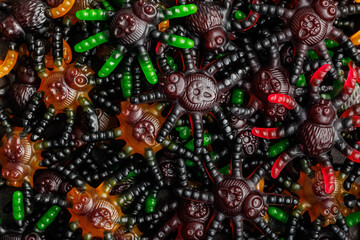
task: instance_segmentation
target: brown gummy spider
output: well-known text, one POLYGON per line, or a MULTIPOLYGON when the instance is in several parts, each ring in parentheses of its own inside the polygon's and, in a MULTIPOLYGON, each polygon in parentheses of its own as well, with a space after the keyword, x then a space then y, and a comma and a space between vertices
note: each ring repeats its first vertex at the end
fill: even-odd
POLYGON ((39 89, 33 96, 24 115, 25 119, 23 123, 26 131, 30 131, 33 126, 31 126, 36 110, 40 105, 42 100, 47 108, 46 112, 42 120, 36 127, 31 137, 31 141, 37 141, 41 136, 52 119, 58 113, 66 113, 67 120, 64 132, 60 140, 48 141, 44 142, 43 148, 48 148, 52 146, 66 146, 71 139, 72 132, 74 125, 76 107, 82 106, 86 113, 89 121, 90 129, 93 130, 98 128, 98 120, 94 109, 88 95, 94 82, 94 71, 86 65, 89 56, 89 52, 82 55, 73 63, 68 64, 64 61, 63 50, 63 45, 61 29, 56 26, 53 36, 53 50, 54 68, 50 70, 46 68, 45 59, 45 48, 42 41, 36 41, 35 48, 35 58, 34 56, 35 69, 41 79, 41 83, 39 89))
POLYGON ((360 162, 360 152, 352 148, 341 136, 341 132, 347 129, 360 126, 360 121, 359 117, 350 117, 338 118, 337 111, 345 101, 346 102, 352 93, 356 83, 357 74, 353 67, 353 63, 351 61, 348 68, 350 68, 346 82, 340 93, 333 100, 324 100, 319 94, 319 88, 322 81, 326 74, 330 70, 331 66, 327 64, 318 69, 312 77, 309 84, 310 89, 309 91, 310 97, 308 106, 305 109, 289 96, 280 94, 275 94, 269 95, 269 101, 282 104, 292 111, 297 120, 283 126, 274 128, 253 128, 252 133, 259 137, 271 139, 276 139, 297 134, 298 144, 289 149, 280 155, 272 167, 271 176, 276 179, 285 166, 291 161, 297 157, 305 155, 316 158, 319 163, 324 179, 326 193, 331 193, 334 189, 334 183, 335 179, 334 172, 331 162, 327 153, 334 147, 340 151, 345 156, 351 160, 356 162, 360 162))
POLYGON ((271 52, 269 61, 269 65, 262 66, 256 54, 251 45, 251 39, 243 36, 242 40, 242 44, 247 51, 247 56, 250 67, 251 66, 253 74, 251 80, 244 82, 241 88, 245 90, 250 95, 250 99, 248 105, 244 107, 238 106, 234 106, 230 107, 230 111, 237 117, 241 119, 247 119, 251 117, 260 109, 265 114, 268 125, 270 125, 272 121, 274 122, 283 121, 288 111, 285 107, 280 104, 273 103, 268 101, 268 95, 277 93, 286 94, 292 97, 297 97, 304 94, 304 88, 293 86, 289 81, 289 72, 281 63, 280 54, 274 46, 270 49, 271 52))
POLYGON ((287 205, 298 204, 298 200, 291 196, 281 195, 262 192, 262 186, 258 188, 258 184, 262 179, 270 168, 269 163, 264 163, 253 172, 248 178, 244 178, 242 172, 242 165, 243 159, 241 155, 242 147, 241 139, 237 138, 234 146, 231 164, 231 170, 230 175, 223 176, 215 166, 211 157, 205 149, 203 151, 203 160, 208 173, 214 184, 212 192, 199 191, 195 189, 181 188, 176 190, 178 195, 187 199, 212 205, 214 209, 214 213, 207 227, 207 240, 212 240, 226 218, 230 219, 233 230, 233 239, 244 239, 243 230, 243 220, 252 222, 263 234, 272 239, 280 239, 268 226, 264 218, 269 204, 274 204, 287 205))
POLYGON ((294 9, 289 9, 278 6, 274 6, 265 4, 257 5, 252 5, 252 9, 257 12, 267 15, 276 16, 282 18, 285 22, 286 28, 280 32, 270 36, 259 42, 256 46, 257 49, 267 48, 276 43, 281 43, 291 41, 295 47, 295 51, 292 72, 290 79, 290 84, 295 84, 301 73, 303 64, 307 51, 311 49, 315 50, 319 56, 332 66, 330 73, 334 79, 338 78, 332 61, 325 44, 325 39, 329 38, 337 42, 342 45, 352 59, 356 64, 360 64, 360 55, 351 40, 340 30, 333 26, 335 18, 355 14, 360 12, 360 5, 338 6, 338 2, 331 0, 314 0, 310 1, 300 0, 295 3, 294 9))
POLYGON ((233 139, 232 132, 230 125, 219 105, 219 101, 221 94, 228 91, 234 86, 242 81, 247 69, 240 68, 221 81, 217 81, 214 77, 215 73, 224 67, 238 60, 243 60, 244 53, 240 51, 223 58, 213 63, 202 69, 197 69, 193 56, 189 50, 185 49, 183 53, 185 68, 185 72, 176 72, 171 70, 170 66, 164 66, 167 64, 165 59, 161 59, 160 65, 163 69, 165 80, 160 89, 150 92, 131 97, 130 101, 135 104, 158 101, 169 101, 173 106, 164 123, 158 133, 157 138, 158 143, 162 143, 175 125, 177 121, 182 115, 187 114, 190 116, 194 137, 195 153, 199 155, 203 146, 204 128, 203 130, 202 115, 212 112, 217 118, 221 127, 228 139, 233 139))

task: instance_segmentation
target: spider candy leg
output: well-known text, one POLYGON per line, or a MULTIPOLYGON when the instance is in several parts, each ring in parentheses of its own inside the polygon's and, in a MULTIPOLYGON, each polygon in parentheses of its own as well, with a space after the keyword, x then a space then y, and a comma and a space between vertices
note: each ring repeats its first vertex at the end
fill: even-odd
POLYGON ((99 71, 98 76, 101 77, 106 77, 115 70, 116 67, 118 66, 125 55, 127 51, 127 49, 123 46, 119 44, 116 48, 112 53, 105 63, 99 71))
POLYGON ((356 212, 350 214, 345 218, 347 223, 348 227, 351 227, 359 223, 360 223, 360 211, 356 212))
POLYGON ((340 117, 340 118, 349 117, 360 115, 360 103, 356 104, 348 108, 340 117))
MULTIPOLYGON (((249 29, 254 26, 257 22, 260 16, 260 15, 258 12, 251 10, 247 17, 246 18, 239 21, 240 20, 233 20, 232 23, 232 27, 237 31, 245 31, 249 29)), ((252 4, 260 4, 260 1, 258 0, 253 0, 252 4)))
POLYGON ((321 220, 319 219, 315 219, 312 224, 312 228, 310 234, 310 238, 311 240, 315 240, 318 239, 320 231, 321 231, 321 220))
POLYGON ((336 74, 336 69, 331 58, 329 54, 328 49, 325 44, 324 42, 320 42, 315 48, 315 50, 318 56, 322 59, 328 64, 331 66, 330 71, 329 69, 329 74, 331 75, 334 80, 338 79, 337 72, 336 74))
POLYGON ((174 216, 163 225, 159 230, 152 238, 152 240, 162 240, 166 238, 169 234, 177 229, 182 224, 178 217, 176 216, 174 216))
POLYGON ((22 185, 22 190, 24 197, 24 210, 26 214, 30 215, 32 212, 34 207, 32 202, 33 196, 33 191, 31 186, 29 182, 24 181, 24 183, 22 185))
POLYGON ((186 168, 186 164, 184 159, 182 158, 178 158, 177 161, 177 175, 180 186, 184 188, 188 187, 188 180, 186 168))
MULTIPOLYGON (((162 143, 166 138, 172 129, 175 127, 176 123, 180 117, 181 117, 184 112, 180 106, 181 105, 175 105, 170 111, 166 119, 158 133, 157 138, 156 140, 160 143, 162 143)), ((201 124, 201 129, 202 127, 202 121, 201 124)), ((198 122, 195 123, 198 124, 198 122)), ((204 137, 202 136, 201 136, 202 138, 204 137)), ((202 146, 203 145, 199 146, 202 147, 202 146)))
POLYGON ((5 61, 0 62, 0 78, 1 78, 6 75, 12 70, 15 65, 17 61, 18 56, 18 52, 16 49, 16 48, 15 44, 9 44, 9 49, 4 60, 5 61))
POLYGON ((357 150, 351 147, 344 139, 340 138, 336 141, 335 142, 335 147, 348 158, 352 161, 359 163, 360 163, 360 152, 357 150))
POLYGON ((152 148, 149 148, 145 149, 145 159, 149 168, 150 168, 150 172, 152 173, 152 176, 154 176, 157 187, 162 187, 165 185, 163 177, 161 173, 160 173, 161 171, 158 164, 156 164, 156 160, 154 150, 153 152, 152 148))
POLYGON ((259 217, 253 220, 254 225, 264 234, 271 239, 276 240, 280 240, 280 239, 270 228, 264 219, 259 217))
POLYGON ((356 70, 352 67, 354 66, 353 62, 350 62, 349 65, 349 71, 347 79, 341 91, 332 101, 332 103, 336 110, 338 110, 349 98, 353 92, 356 85, 357 78, 358 76, 356 70))
POLYGON ((156 84, 158 81, 157 75, 155 69, 153 65, 149 54, 145 47, 141 45, 141 46, 138 47, 138 51, 139 53, 138 58, 140 65, 147 80, 150 84, 156 84))
POLYGON ((38 127, 35 128, 31 138, 32 141, 36 141, 40 139, 41 135, 42 135, 52 119, 54 118, 55 114, 55 110, 53 106, 51 104, 47 109, 45 114, 44 114, 43 118, 39 124, 38 127))
POLYGON ((12 131, 12 126, 10 122, 10 119, 8 115, 5 111, 1 105, 0 107, 0 119, 1 125, 5 130, 6 134, 11 135, 13 130, 12 131))
POLYGON ((325 153, 323 153, 316 157, 319 163, 323 177, 325 186, 325 192, 328 193, 332 193, 335 187, 335 177, 333 168, 330 160, 328 155, 325 153))
POLYGON ((316 102, 321 99, 320 94, 320 86, 326 74, 330 71, 332 65, 326 64, 322 66, 313 74, 313 75, 310 80, 310 93, 311 101, 316 102))
POLYGON ((303 154, 299 146, 294 146, 296 147, 293 147, 288 150, 280 155, 275 162, 273 166, 271 171, 271 175, 273 178, 277 178, 278 177, 280 173, 287 164, 297 157, 303 155, 303 154))
POLYGON ((349 55, 349 57, 357 64, 355 65, 359 65, 360 61, 360 55, 357 50, 356 48, 349 38, 341 31, 333 27, 330 33, 330 37, 341 45, 349 55))
MULTIPOLYGON (((54 154, 52 154, 49 156, 43 159, 39 164, 39 165, 44 167, 48 167, 52 166, 60 161, 69 157, 71 152, 70 148, 64 148, 66 149, 61 149, 54 154)), ((36 145, 36 148, 42 149, 46 149, 46 146, 43 146, 40 141, 40 144, 36 145)))
POLYGON ((360 166, 357 164, 354 168, 349 174, 347 178, 345 180, 343 184, 344 190, 345 188, 348 192, 350 190, 352 185, 360 175, 360 166))
POLYGON ((87 134, 83 134, 82 136, 82 140, 86 142, 95 142, 104 141, 112 139, 115 139, 121 136, 122 135, 122 131, 120 129, 116 128, 114 129, 105 131, 95 132, 87 134))
POLYGON ((65 0, 58 6, 50 9, 49 13, 50 17, 54 19, 57 18, 64 16, 68 11, 70 11, 73 6, 75 2, 75 0, 65 0))
POLYGON ((304 61, 308 48, 308 46, 303 44, 296 49, 295 53, 295 57, 293 62, 293 66, 291 74, 290 81, 291 84, 295 85, 298 80, 300 75, 301 75, 304 61))
POLYGON ((349 229, 347 225, 346 220, 343 214, 341 212, 337 215, 336 219, 336 223, 340 228, 341 226, 341 230, 346 233, 350 232, 349 231, 349 229))
POLYGON ((347 240, 349 239, 347 235, 347 233, 346 233, 338 226, 334 224, 333 223, 330 227, 331 232, 333 232, 338 239, 342 239, 347 240))
MULTIPOLYGON (((209 222, 207 230, 207 240, 213 240, 215 235, 221 227, 223 221, 225 220, 226 216, 220 212, 216 212, 216 210, 213 215, 213 216, 209 222)), ((237 224, 237 226, 240 226, 242 224, 237 224)))
POLYGON ((295 239, 296 233, 299 225, 299 221, 302 215, 307 211, 309 207, 308 205, 304 203, 300 203, 300 204, 296 206, 291 215, 287 223, 285 233, 286 231, 287 238, 285 239, 290 240, 291 240, 295 239))
POLYGON ((293 14, 293 12, 288 9, 277 6, 270 5, 264 4, 252 4, 251 7, 254 11, 262 14, 279 17, 291 17, 293 14))

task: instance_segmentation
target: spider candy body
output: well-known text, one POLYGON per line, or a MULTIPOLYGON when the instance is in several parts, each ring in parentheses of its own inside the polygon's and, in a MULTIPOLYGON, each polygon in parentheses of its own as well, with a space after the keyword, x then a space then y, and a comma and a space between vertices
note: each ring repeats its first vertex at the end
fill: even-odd
POLYGON ((152 84, 156 84, 158 80, 149 54, 145 46, 153 39, 165 42, 173 46, 183 48, 189 48, 193 47, 193 41, 183 37, 165 33, 157 30, 158 24, 165 20, 189 15, 194 13, 197 9, 195 5, 185 5, 164 10, 160 5, 158 6, 146 0, 139 0, 132 5, 128 2, 122 4, 121 9, 117 11, 113 10, 91 9, 93 10, 81 10, 76 13, 77 18, 81 20, 92 20, 109 21, 109 29, 99 33, 84 40, 75 46, 75 51, 80 52, 84 52, 111 40, 116 43, 116 48, 112 54, 108 59, 99 72, 99 77, 106 77, 115 69, 125 55, 127 51, 133 48, 137 48, 138 54, 139 62, 147 80, 152 84))
MULTIPOLYGON (((197 12, 184 18, 185 19, 186 28, 179 26, 170 27, 168 32, 178 32, 190 36, 193 40, 195 38, 196 48, 203 48, 205 51, 204 61, 202 65, 205 66, 212 61, 217 54, 227 52, 233 52, 238 49, 238 48, 233 41, 235 37, 234 30, 239 31, 244 31, 255 25, 257 20, 258 20, 259 14, 251 11, 245 20, 240 21, 236 20, 231 15, 234 6, 233 5, 234 0, 224 0, 220 6, 213 1, 201 1, 198 0, 194 1, 190 1, 197 6, 197 12)), ((157 53, 160 54, 164 49, 164 44, 160 44, 157 49, 157 53)), ((177 4, 184 4, 189 1, 184 0, 179 0, 177 4)), ((257 0, 256 3, 260 3, 257 0)))
POLYGON ((331 225, 332 232, 341 238, 345 237, 348 230, 344 216, 346 216, 353 211, 349 208, 355 205, 347 201, 347 200, 359 194, 359 185, 356 183, 352 184, 351 189, 347 190, 342 187, 347 176, 343 171, 335 171, 334 191, 330 193, 325 193, 324 180, 322 175, 321 168, 318 166, 307 167, 306 172, 300 171, 300 177, 295 184, 292 184, 292 191, 299 196, 299 204, 295 207, 289 219, 286 231, 288 235, 287 239, 293 239, 296 234, 300 218, 305 212, 309 213, 312 223, 316 226, 312 237, 314 237, 320 232, 321 226, 324 227, 331 225))
POLYGON ((36 144, 31 141, 29 135, 24 137, 22 136, 23 128, 15 127, 10 134, 3 137, 1 141, 3 146, 0 150, 0 158, 2 169, 2 177, 6 180, 8 185, 16 187, 20 187, 25 181, 30 183, 32 186, 33 180, 33 176, 36 170, 40 168, 39 163, 41 160, 41 152, 35 149, 36 144))
POLYGON ((195 201, 203 202, 214 207, 214 213, 207 227, 207 239, 213 239, 225 219, 229 218, 231 222, 233 230, 233 237, 236 239, 244 239, 243 230, 243 221, 246 220, 251 222, 264 234, 272 239, 279 239, 277 235, 268 227, 264 219, 269 204, 285 204, 289 205, 298 203, 298 200, 290 196, 264 193, 256 187, 265 174, 270 165, 266 163, 257 168, 247 179, 242 176, 242 159, 241 155, 242 147, 240 139, 236 139, 236 143, 234 146, 231 162, 231 170, 230 174, 225 176, 221 174, 214 164, 212 159, 204 148, 203 160, 209 175, 214 184, 211 192, 205 192, 200 190, 185 188, 177 189, 177 193, 184 198, 195 201))
POLYGON ((59 18, 68 12, 74 4, 75 0, 64 0, 59 6, 51 8, 42 0, 16 0, 10 5, 3 1, 0 10, 8 11, 9 7, 11 9, 8 15, 0 23, 0 36, 8 42, 9 49, 5 59, 0 65, 0 77, 1 77, 9 73, 16 63, 18 55, 17 48, 17 43, 27 40, 28 36, 26 35, 30 35, 36 38, 47 37, 51 24, 51 19, 59 18))
POLYGON ((40 80, 37 75, 35 70, 33 68, 32 62, 29 57, 24 56, 20 58, 20 65, 17 71, 16 76, 16 81, 11 84, 9 92, 10 92, 10 99, 15 113, 19 114, 23 112, 27 104, 31 97, 37 90, 40 84, 40 80))
POLYGON ((275 48, 271 48, 270 66, 261 66, 260 62, 255 52, 251 46, 251 40, 247 38, 243 38, 242 41, 246 49, 248 49, 247 54, 248 60, 254 74, 251 82, 244 82, 242 88, 247 91, 250 96, 249 104, 245 107, 237 106, 230 107, 230 110, 233 114, 241 119, 247 119, 253 116, 258 109, 261 109, 266 116, 267 120, 267 125, 271 125, 273 122, 284 121, 288 111, 287 108, 279 104, 273 103, 268 101, 268 96, 271 94, 285 94, 293 97, 297 97, 303 94, 303 88, 294 86, 289 81, 289 71, 281 65, 280 55, 275 48))
POLYGON ((159 151, 162 147, 161 144, 156 142, 156 138, 161 126, 164 122, 165 118, 161 115, 164 105, 160 103, 155 103, 151 105, 144 104, 135 105, 125 101, 121 103, 122 112, 116 116, 120 123, 120 127, 109 131, 97 132, 83 135, 82 139, 87 142, 91 142, 112 139, 121 139, 126 141, 125 149, 128 149, 128 154, 138 153, 144 155, 147 148, 151 148, 155 152, 159 151))
POLYGON ((342 31, 333 26, 333 24, 336 18, 359 13, 360 9, 358 5, 347 5, 349 6, 338 5, 338 2, 331 0, 318 0, 308 1, 303 0, 297 1, 293 9, 284 8, 279 6, 274 6, 265 4, 259 5, 253 5, 252 9, 256 12, 268 15, 280 17, 285 21, 285 29, 262 40, 256 45, 256 49, 267 48, 276 43, 281 43, 291 41, 295 48, 295 55, 290 80, 290 84, 295 84, 301 73, 306 54, 309 49, 314 49, 320 57, 334 68, 330 71, 333 78, 337 80, 337 75, 325 44, 325 39, 332 39, 341 45, 345 49, 356 64, 360 64, 360 55, 351 41, 342 31))
POLYGON ((46 170, 41 170, 41 172, 35 177, 34 178, 34 189, 36 193, 54 193, 65 194, 70 191, 73 187, 65 178, 57 172, 53 170, 45 169, 46 170))
POLYGON ((194 145, 196 154, 200 153, 203 146, 203 139, 204 133, 202 121, 202 115, 212 112, 219 119, 221 127, 228 139, 233 138, 229 122, 226 118, 219 105, 219 100, 221 95, 243 80, 243 77, 248 70, 240 68, 221 81, 217 81, 214 77, 215 73, 223 66, 226 66, 238 60, 243 60, 243 52, 239 51, 229 56, 225 57, 202 69, 197 69, 193 56, 189 50, 183 50, 183 57, 185 64, 185 72, 172 71, 170 67, 166 64, 166 60, 162 59, 160 64, 163 68, 165 79, 164 85, 158 90, 131 97, 130 101, 136 104, 148 102, 168 100, 173 106, 170 112, 160 130, 157 136, 157 142, 163 142, 174 126, 176 122, 182 115, 187 114, 190 116, 195 141, 194 145))
POLYGON ((274 164, 271 172, 272 178, 277 178, 285 166, 296 157, 305 155, 316 158, 320 165, 323 174, 325 186, 325 193, 331 193, 334 189, 334 173, 332 165, 327 154, 334 145, 342 154, 351 160, 356 162, 360 162, 360 153, 348 145, 342 137, 341 132, 351 127, 359 127, 358 117, 338 118, 336 111, 340 108, 343 103, 349 98, 355 86, 357 75, 352 63, 349 64, 350 69, 346 82, 340 93, 333 100, 325 100, 320 97, 319 92, 319 87, 324 77, 331 67, 330 65, 324 65, 315 72, 310 81, 310 102, 305 110, 293 99, 286 95, 277 94, 269 95, 269 101, 282 104, 289 109, 292 109, 298 120, 291 123, 288 127, 287 125, 275 128, 253 128, 252 132, 257 136, 270 139, 276 139, 296 134, 300 143, 281 154, 274 164))
MULTIPOLYGON (((141 196, 142 194, 146 196, 146 188, 150 186, 149 181, 144 181, 129 188, 125 186, 125 190, 120 193, 112 190, 125 179, 134 168, 133 166, 123 168, 117 171, 110 177, 104 180, 98 187, 94 188, 84 182, 81 177, 71 170, 68 170, 74 167, 66 167, 58 167, 57 171, 64 173, 65 177, 75 186, 67 193, 65 198, 61 196, 54 196, 47 193, 40 193, 35 196, 35 201, 46 203, 54 203, 67 208, 71 215, 70 223, 69 225, 70 229, 64 235, 72 238, 76 229, 81 228, 83 239, 91 239, 94 237, 98 237, 106 239, 114 239, 114 234, 119 227, 121 222, 120 218, 125 216, 121 208, 134 201, 134 198, 141 196)), ((132 225, 130 230, 133 234, 129 235, 141 236, 142 234, 137 227, 132 225)), ((119 233, 115 233, 120 237, 119 233)), ((126 235, 125 233, 122 237, 126 235)))
POLYGON ((35 129, 31 138, 34 142, 39 139, 45 130, 49 123, 56 113, 66 113, 67 121, 64 132, 60 140, 54 141, 45 141, 41 147, 48 148, 54 145, 61 146, 68 146, 70 143, 72 130, 74 125, 75 113, 78 106, 82 106, 88 117, 90 129, 93 130, 98 128, 98 120, 95 112, 89 99, 88 93, 92 88, 93 78, 94 73, 85 63, 88 55, 80 56, 75 63, 67 64, 64 61, 62 51, 62 36, 60 28, 56 27, 53 38, 53 48, 54 68, 50 71, 45 67, 44 56, 44 46, 42 41, 36 41, 36 52, 34 60, 35 64, 35 68, 41 80, 40 88, 34 95, 26 111, 25 116, 24 124, 26 131, 30 131, 32 127, 30 124, 35 115, 35 111, 39 106, 42 99, 47 109, 43 119, 35 129))
POLYGON ((114 233, 117 227, 115 220, 122 216, 122 212, 120 208, 116 202, 116 196, 112 197, 102 191, 102 187, 95 189, 87 185, 84 193, 74 188, 69 192, 67 194, 67 200, 70 204, 71 207, 68 208, 72 216, 69 223, 75 222, 76 226, 83 229, 83 235, 88 234, 94 237, 104 237, 104 231, 114 233))

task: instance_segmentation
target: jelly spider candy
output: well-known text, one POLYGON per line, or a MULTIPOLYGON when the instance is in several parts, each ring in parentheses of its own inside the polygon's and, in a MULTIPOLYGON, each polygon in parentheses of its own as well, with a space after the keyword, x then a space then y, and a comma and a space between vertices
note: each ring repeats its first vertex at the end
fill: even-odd
POLYGON ((80 52, 84 52, 106 42, 113 41, 116 43, 116 48, 112 54, 97 74, 101 77, 107 77, 117 66, 130 48, 137 48, 139 61, 146 78, 152 85, 158 81, 155 70, 152 64, 150 56, 146 48, 146 44, 152 39, 163 41, 173 46, 183 48, 189 48, 193 47, 193 41, 183 37, 165 33, 156 29, 158 24, 162 21, 169 19, 186 16, 194 13, 197 9, 195 5, 186 5, 170 8, 165 10, 146 0, 140 0, 131 5, 130 1, 126 0, 122 5, 120 10, 105 10, 99 9, 81 10, 76 13, 77 18, 81 20, 96 20, 109 21, 110 24, 109 29, 99 33, 84 40, 75 46, 75 51, 80 52))
POLYGON ((12 199, 12 214, 15 221, 15 226, 7 225, 1 222, 0 227, 0 239, 12 239, 35 240, 41 240, 46 239, 45 234, 44 234, 47 228, 55 219, 60 212, 61 208, 55 205, 51 207, 38 219, 34 221, 34 218, 29 217, 31 212, 26 211, 25 201, 23 193, 20 191, 14 191, 12 199))
MULTIPOLYGON (((233 8, 234 0, 224 0, 220 6, 213 1, 198 1, 189 1, 196 5, 198 10, 193 14, 185 17, 185 26, 177 25, 173 27, 170 27, 168 31, 172 33, 177 32, 183 35, 191 36, 195 37, 196 48, 204 47, 205 53, 203 66, 205 66, 214 59, 215 55, 228 51, 233 52, 239 48, 231 41, 235 38, 233 30, 239 31, 243 31, 248 29, 255 25, 256 21, 258 20, 259 14, 251 11, 246 19, 239 21, 235 19, 231 14, 233 8)), ((157 48, 157 53, 160 54, 164 49, 164 44, 159 44, 157 48)), ((187 0, 178 0, 177 4, 184 4, 188 2, 187 0)), ((259 3, 259 0, 254 2, 259 3)))
POLYGON ((344 203, 346 199, 346 195, 358 194, 359 188, 358 184, 353 184, 353 188, 348 191, 343 188, 343 184, 347 175, 340 171, 335 171, 334 190, 330 193, 325 193, 324 180, 321 170, 321 167, 317 166, 310 167, 307 165, 300 173, 300 177, 295 184, 291 184, 291 191, 298 195, 300 199, 300 203, 295 207, 289 219, 287 227, 287 233, 288 239, 293 239, 296 234, 296 230, 301 216, 306 212, 308 212, 311 218, 311 222, 316 226, 318 226, 313 234, 320 231, 320 226, 326 227, 328 225, 336 223, 340 229, 333 227, 337 231, 333 232, 340 237, 346 235, 348 229, 344 215, 348 215, 350 211, 345 206, 350 206, 346 203, 344 203))
POLYGON ((271 125, 271 121, 276 122, 284 120, 287 112, 288 112, 286 108, 280 104, 272 103, 267 100, 270 94, 286 94, 293 97, 297 97, 304 94, 304 88, 293 86, 289 81, 289 75, 288 70, 281 65, 280 56, 275 47, 271 47, 271 52, 269 60, 270 64, 262 66, 255 52, 252 48, 250 38, 244 37, 242 39, 242 43, 247 50, 247 58, 254 74, 250 82, 244 82, 241 88, 243 88, 250 96, 250 100, 246 107, 236 106, 230 107, 230 110, 233 114, 241 119, 246 119, 254 115, 257 110, 260 108, 267 118, 267 125, 271 125))
MULTIPOLYGON (((253 11, 272 16, 277 16, 285 20, 286 28, 280 32, 272 35, 259 42, 256 46, 257 49, 266 48, 275 43, 279 43, 291 41, 295 47, 295 57, 293 62, 293 66, 290 78, 290 83, 295 84, 301 73, 307 50, 311 49, 315 49, 318 54, 329 64, 333 66, 332 62, 325 44, 325 39, 331 39, 339 43, 345 49, 356 64, 360 64, 360 55, 351 41, 342 31, 333 26, 335 18, 340 17, 345 17, 352 14, 356 14, 360 12, 360 8, 358 5, 338 6, 338 2, 331 0, 315 0, 311 1, 297 1, 293 9, 284 8, 279 6, 274 6, 265 4, 259 5, 252 5, 253 11)), ((337 80, 336 72, 333 68, 330 73, 337 80)))
POLYGON ((160 65, 163 69, 165 77, 165 83, 160 89, 150 92, 131 97, 130 101, 136 104, 157 101, 161 101, 168 100, 173 106, 170 112, 160 130, 157 136, 157 141, 161 143, 165 140, 167 136, 175 125, 177 120, 183 115, 187 113, 190 117, 195 143, 195 153, 199 154, 203 146, 203 137, 204 133, 202 120, 203 115, 212 112, 218 118, 221 128, 230 141, 233 137, 229 123, 219 105, 219 98, 223 93, 228 91, 234 86, 242 82, 247 69, 240 68, 220 81, 216 81, 214 77, 215 73, 234 62, 238 60, 243 60, 244 53, 240 51, 225 57, 202 69, 197 68, 190 50, 184 48, 183 56, 185 67, 185 72, 172 71, 165 59, 160 59, 160 65))
MULTIPOLYGON (((115 195, 110 195, 111 189, 116 186, 118 182, 124 179, 130 172, 130 168, 126 168, 119 171, 112 177, 107 179, 96 188, 91 187, 83 181, 79 175, 65 167, 58 167, 57 169, 65 174, 65 175, 76 187, 72 188, 66 195, 66 199, 60 196, 54 196, 50 194, 37 194, 35 197, 36 201, 47 203, 55 203, 68 209, 71 214, 70 225, 69 224, 70 230, 67 231, 66 235, 70 237, 74 235, 74 231, 78 228, 82 228, 82 233, 83 239, 91 239, 94 237, 98 237, 106 239, 113 239, 113 235, 119 226, 119 218, 124 215, 121 208, 126 202, 132 200, 136 196, 140 195, 148 186, 147 184, 143 184, 134 188, 131 187, 126 193, 115 195)), ((132 227, 135 232, 140 233, 136 226, 132 227)))
POLYGON ((272 168, 271 174, 273 178, 277 178, 285 166, 296 157, 306 155, 316 158, 320 165, 323 174, 325 186, 325 193, 331 193, 334 189, 334 173, 333 168, 327 153, 334 146, 344 155, 351 160, 356 162, 360 162, 360 153, 347 144, 340 134, 341 132, 350 127, 355 127, 359 126, 359 117, 338 118, 336 111, 340 108, 343 103, 349 98, 355 86, 357 74, 353 67, 351 62, 349 65, 350 69, 346 83, 340 93, 333 100, 323 100, 319 94, 319 87, 324 77, 331 67, 330 65, 324 65, 315 72, 310 81, 310 101, 306 111, 293 99, 289 95, 275 94, 269 95, 269 101, 279 103, 292 110, 295 115, 297 120, 283 126, 274 128, 253 128, 252 132, 257 136, 270 139, 276 139, 292 135, 297 133, 299 144, 292 147, 278 157, 272 168))
POLYGON ((5 10, 8 14, 0 23, 0 34, 8 43, 9 49, 5 59, 0 65, 0 77, 1 77, 9 73, 16 63, 18 55, 17 48, 18 43, 26 40, 26 35, 30 34, 36 37, 47 36, 51 25, 51 19, 59 18, 68 12, 74 4, 75 0, 65 0, 58 6, 50 9, 45 2, 41 0, 17 0, 15 1, 11 1, 11 4, 5 1, 1 2, 0 10, 5 10))
POLYGON ((121 113, 116 116, 120 123, 120 127, 112 130, 88 134, 83 135, 82 139, 87 142, 91 142, 112 139, 121 139, 126 141, 125 149, 129 148, 129 154, 138 153, 144 155, 145 149, 148 148, 152 148, 155 153, 162 148, 161 144, 156 142, 156 137, 165 119, 161 114, 165 105, 161 103, 157 103, 150 105, 146 104, 136 105, 130 103, 124 100, 121 104, 121 113))
POLYGON ((79 57, 75 63, 67 64, 63 61, 62 46, 62 38, 61 29, 56 26, 53 38, 53 55, 55 68, 50 71, 45 67, 44 58, 44 46, 42 41, 36 41, 35 68, 42 81, 40 87, 33 97, 25 113, 25 117, 24 126, 28 132, 32 127, 30 124, 35 115, 34 113, 39 106, 42 99, 46 106, 47 110, 43 119, 35 129, 31 138, 34 142, 39 139, 53 117, 58 113, 66 113, 67 119, 65 130, 60 140, 43 142, 43 148, 48 148, 54 145, 63 146, 68 144, 70 140, 75 118, 75 111, 78 106, 82 106, 88 117, 91 130, 97 130, 98 126, 98 120, 89 98, 88 94, 92 87, 94 72, 85 64, 89 56, 85 54, 79 57))
POLYGON ((231 220, 233 231, 233 237, 237 239, 244 239, 243 232, 243 221, 246 220, 251 222, 264 234, 272 239, 279 239, 277 235, 268 227, 264 219, 265 214, 268 208, 268 204, 284 204, 288 205, 297 204, 299 201, 291 196, 264 193, 256 187, 271 166, 266 162, 258 168, 247 178, 242 177, 242 158, 241 153, 242 145, 240 139, 236 139, 231 160, 231 173, 226 176, 222 175, 215 166, 210 156, 204 148, 203 160, 209 175, 214 185, 211 192, 207 192, 199 190, 185 188, 177 189, 177 193, 181 196, 187 199, 206 203, 214 206, 214 213, 207 227, 207 239, 213 239, 220 227, 223 221, 227 218, 231 220))
POLYGON ((40 84, 40 80, 35 71, 33 67, 33 62, 30 57, 24 56, 20 58, 19 65, 16 75, 16 81, 12 83, 9 91, 10 95, 11 103, 12 108, 15 113, 20 113, 22 114, 25 109, 27 104, 31 97, 37 90, 40 84))
POLYGON ((34 189, 36 193, 56 193, 65 194, 70 191, 73 187, 65 178, 65 177, 61 175, 57 172, 53 170, 47 169, 43 170, 38 170, 39 173, 38 173, 36 177, 34 177, 34 189))
MULTIPOLYGON (((16 187, 20 187, 24 182, 28 182, 32 187, 33 183, 33 177, 36 170, 42 168, 41 162, 46 160, 41 158, 41 154, 43 150, 44 141, 39 141, 35 142, 31 141, 30 133, 25 128, 13 126, 11 120, 4 110, 0 107, 0 121, 6 133, 1 140, 2 146, 0 149, 0 161, 2 168, 2 177, 6 180, 8 185, 16 187)), ((64 154, 68 154, 69 150, 66 145, 63 149, 58 146, 54 146, 54 150, 58 150, 64 154)), ((58 153, 49 153, 47 157, 52 158, 58 153)))

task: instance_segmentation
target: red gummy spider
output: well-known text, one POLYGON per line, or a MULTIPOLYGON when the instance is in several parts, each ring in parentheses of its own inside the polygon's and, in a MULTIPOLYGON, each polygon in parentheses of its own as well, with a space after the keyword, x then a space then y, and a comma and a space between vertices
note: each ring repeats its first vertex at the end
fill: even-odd
POLYGON ((324 179, 326 193, 331 193, 334 189, 335 178, 332 164, 327 153, 334 147, 351 160, 355 162, 360 162, 360 152, 352 148, 341 136, 341 132, 352 127, 360 127, 360 117, 356 116, 350 117, 342 117, 338 118, 337 111, 348 99, 352 93, 356 83, 357 74, 351 61, 349 65, 350 69, 347 79, 341 92, 332 100, 326 100, 321 98, 319 94, 319 87, 324 77, 331 68, 329 64, 324 65, 318 69, 312 77, 309 84, 309 96, 310 94, 309 105, 305 108, 301 107, 294 99, 287 95, 279 94, 275 94, 269 95, 268 99, 270 102, 279 103, 291 110, 297 120, 283 126, 274 128, 253 128, 252 133, 259 137, 271 139, 277 139, 297 134, 299 143, 286 151, 279 156, 272 168, 271 174, 273 178, 277 178, 284 167, 291 161, 297 157, 306 155, 316 158, 319 163, 324 179))

